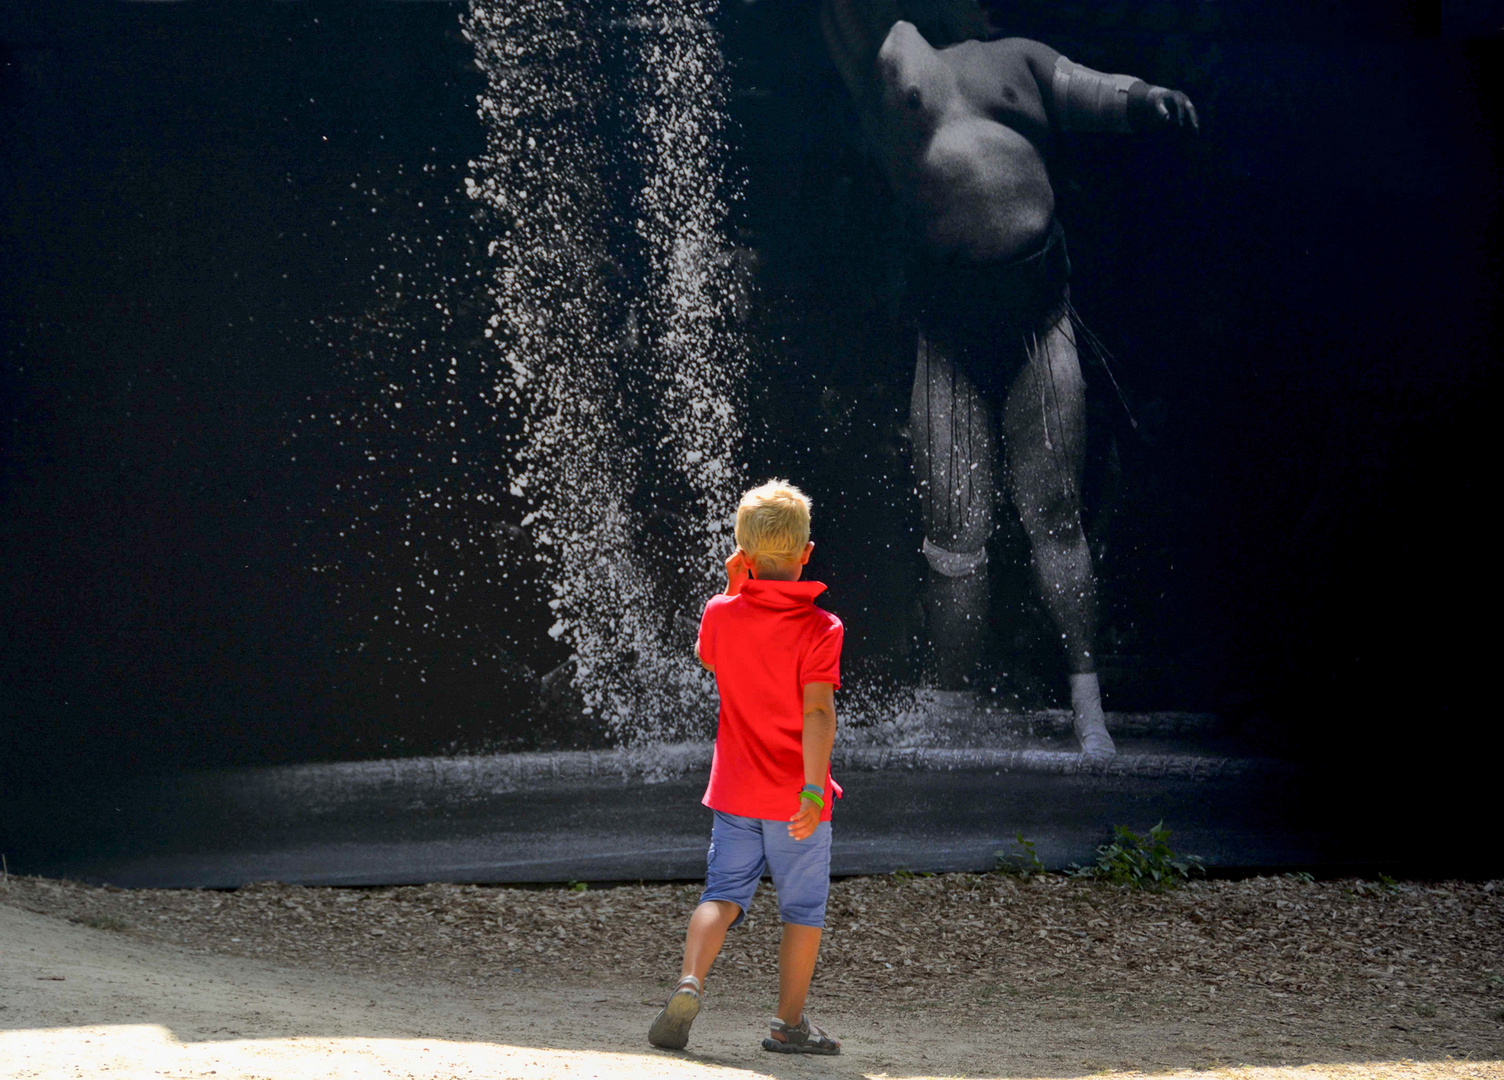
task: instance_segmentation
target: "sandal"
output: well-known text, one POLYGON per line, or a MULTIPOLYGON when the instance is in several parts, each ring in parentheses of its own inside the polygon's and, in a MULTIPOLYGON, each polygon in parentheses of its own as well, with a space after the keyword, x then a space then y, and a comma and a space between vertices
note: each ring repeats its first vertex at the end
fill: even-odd
POLYGON ((686 1046, 691 1025, 700 1008, 702 987, 700 981, 692 975, 685 975, 680 981, 651 1026, 648 1036, 650 1043, 655 1046, 679 1050, 686 1046))
POLYGON ((770 1036, 761 1042, 765 1050, 781 1053, 801 1053, 827 1055, 838 1055, 841 1049, 841 1042, 809 1022, 808 1016, 802 1013, 799 1025, 789 1025, 775 1017, 770 1022, 770 1029, 784 1036, 782 1040, 770 1036))

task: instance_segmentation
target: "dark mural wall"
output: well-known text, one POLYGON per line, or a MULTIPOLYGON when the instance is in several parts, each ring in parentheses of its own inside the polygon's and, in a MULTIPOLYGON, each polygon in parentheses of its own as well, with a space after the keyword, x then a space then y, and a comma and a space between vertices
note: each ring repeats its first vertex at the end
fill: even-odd
POLYGON ((367 306, 376 250, 387 248, 394 225, 359 187, 379 189, 413 230, 441 227, 456 197, 454 176, 419 172, 418 162, 463 162, 478 142, 464 47, 450 6, 314 10, 299 6, 212 12, 195 4, 163 8, 119 4, 81 22, 11 10, 6 21, 8 334, 6 458, 7 732, 48 761, 81 753, 102 763, 170 764, 332 752, 362 739, 334 695, 341 623, 308 568, 310 539, 343 461, 297 460, 287 441, 312 397, 327 396, 335 365, 311 322, 367 306))
MULTIPOLYGON (((516 431, 501 414, 471 416, 450 436, 443 402, 483 398, 501 369, 487 335, 490 220, 464 188, 487 137, 474 105, 486 86, 454 4, 235 6, 191 4, 110 6, 79 20, 10 5, 0 23, 3 298, 3 754, 7 783, 86 772, 598 743, 609 736, 568 708, 544 585, 526 573, 530 539, 505 484, 516 431), (466 568, 475 588, 446 591, 431 619, 400 599, 466 568), (424 501, 412 492, 454 491, 459 472, 496 502, 424 501), (368 406, 389 390, 407 398, 404 417, 368 406)), ((1203 118, 1199 140, 1072 135, 1054 148, 1052 172, 1071 246, 1074 304, 1114 355, 1124 402, 1090 365, 1087 516, 1102 591, 1102 677, 1109 707, 1219 711, 1265 749, 1331 765, 1334 803, 1371 814, 1374 783, 1424 799, 1457 788, 1477 719, 1491 711, 1486 644, 1490 559, 1476 525, 1492 488, 1487 416, 1493 382, 1499 15, 1490 6, 1016 3, 986 9, 996 32, 1038 37, 1080 62, 1186 90, 1203 118)), ((915 331, 904 310, 896 212, 865 150, 808 4, 729 4, 716 20, 729 66, 727 161, 735 255, 754 284, 736 331, 750 344, 745 476, 789 473, 816 499, 819 574, 848 627, 848 682, 878 689, 913 685, 925 661, 916 587, 923 571, 905 428, 915 331)), ((991 649, 1023 705, 1054 705, 1064 670, 1022 567, 1023 538, 1003 529, 991 649)), ((603 9, 598 32, 625 34, 603 9)))

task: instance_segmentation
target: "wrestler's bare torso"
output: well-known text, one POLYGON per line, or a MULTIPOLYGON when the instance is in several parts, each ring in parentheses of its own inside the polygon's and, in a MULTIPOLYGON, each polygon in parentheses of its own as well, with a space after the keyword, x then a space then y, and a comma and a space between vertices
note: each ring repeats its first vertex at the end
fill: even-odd
POLYGON ((1040 85, 1047 80, 1059 54, 1039 42, 1016 38, 990 42, 966 41, 941 50, 933 49, 911 23, 899 22, 891 28, 877 56, 877 73, 882 88, 866 118, 886 175, 905 212, 916 248, 926 256, 976 262, 1005 259, 1035 247, 1048 228, 1054 212, 1054 196, 1043 155, 1050 131, 1040 85))

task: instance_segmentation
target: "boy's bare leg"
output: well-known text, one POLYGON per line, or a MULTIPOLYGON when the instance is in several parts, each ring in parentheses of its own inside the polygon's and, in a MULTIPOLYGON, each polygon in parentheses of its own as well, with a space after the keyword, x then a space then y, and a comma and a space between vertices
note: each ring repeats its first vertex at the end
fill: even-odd
POLYGON ((680 981, 649 1028, 648 1039, 653 1045, 668 1049, 683 1049, 687 1044, 691 1025, 700 1008, 705 978, 721 948, 730 925, 740 912, 739 905, 729 901, 712 900, 701 903, 692 915, 686 937, 685 954, 680 981))
POLYGON ((681 977, 693 975, 703 987, 707 975, 724 942, 728 929, 741 910, 737 904, 721 900, 710 900, 699 904, 692 916, 688 929, 681 977))
POLYGON ((804 1008, 818 953, 822 932, 821 928, 784 923, 779 955, 779 998, 777 1018, 790 1025, 799 1024, 804 1008))

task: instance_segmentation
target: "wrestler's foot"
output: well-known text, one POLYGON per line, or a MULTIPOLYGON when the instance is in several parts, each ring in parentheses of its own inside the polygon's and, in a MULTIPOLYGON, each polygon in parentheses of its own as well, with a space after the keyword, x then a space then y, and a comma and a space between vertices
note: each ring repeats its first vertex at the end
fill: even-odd
POLYGON ((1100 685, 1096 673, 1084 673, 1070 675, 1073 716, 1073 727, 1084 757, 1091 763, 1104 763, 1116 755, 1116 748, 1105 726, 1105 715, 1101 704, 1100 685))

